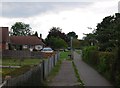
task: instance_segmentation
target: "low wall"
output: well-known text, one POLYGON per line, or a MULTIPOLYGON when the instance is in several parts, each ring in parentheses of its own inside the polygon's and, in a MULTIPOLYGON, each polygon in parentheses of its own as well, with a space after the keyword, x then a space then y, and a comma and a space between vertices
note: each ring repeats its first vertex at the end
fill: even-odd
POLYGON ((2 52, 2 57, 6 57, 17 58, 43 58, 43 53, 42 53, 39 51, 32 51, 34 52, 26 51, 21 50, 23 51, 18 50, 20 51, 16 50, 5 50, 3 51, 2 52))
POLYGON ((17 77, 13 78, 11 78, 8 80, 7 81, 3 87, 3 88, 7 86, 7 87, 10 86, 8 87, 15 86, 13 87, 24 86, 41 86, 44 79, 45 80, 47 78, 52 69, 56 64, 59 59, 59 53, 58 53, 53 56, 47 59, 44 59, 41 64, 40 64, 37 66, 33 68, 27 72, 17 77))

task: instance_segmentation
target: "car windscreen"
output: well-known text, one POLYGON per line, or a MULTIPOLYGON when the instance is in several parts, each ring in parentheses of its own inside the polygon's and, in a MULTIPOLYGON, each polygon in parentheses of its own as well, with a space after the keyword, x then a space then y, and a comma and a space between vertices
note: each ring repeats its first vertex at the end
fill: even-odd
POLYGON ((44 48, 43 51, 52 51, 52 49, 50 48, 44 48))

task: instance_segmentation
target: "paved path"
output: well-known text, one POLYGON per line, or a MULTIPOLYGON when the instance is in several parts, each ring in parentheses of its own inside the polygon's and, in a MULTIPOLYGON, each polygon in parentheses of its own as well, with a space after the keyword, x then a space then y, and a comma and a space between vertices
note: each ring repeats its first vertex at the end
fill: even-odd
POLYGON ((88 65, 82 61, 81 56, 82 55, 80 55, 75 52, 74 53, 74 62, 77 68, 81 79, 85 85, 86 86, 113 86, 104 78, 96 71, 88 65))
POLYGON ((63 61, 62 65, 61 66, 60 70, 58 74, 52 81, 49 86, 73 86, 77 84, 77 78, 75 76, 74 70, 72 65, 72 61, 63 61))

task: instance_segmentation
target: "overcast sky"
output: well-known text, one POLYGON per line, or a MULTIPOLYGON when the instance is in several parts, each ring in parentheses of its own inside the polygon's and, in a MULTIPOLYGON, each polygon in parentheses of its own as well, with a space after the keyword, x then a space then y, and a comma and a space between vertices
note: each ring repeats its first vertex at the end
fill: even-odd
POLYGON ((16 0, 9 0, 9 2, 6 0, 2 0, 1 4, 0 5, 1 10, 0 19, 0 26, 6 26, 10 28, 15 22, 23 22, 30 25, 32 29, 32 31, 37 31, 40 35, 40 32, 45 39, 48 34, 49 30, 54 26, 55 27, 59 27, 61 28, 63 32, 67 33, 73 31, 80 37, 77 38, 82 39, 83 35, 83 33, 89 33, 93 31, 91 30, 90 30, 86 27, 92 27, 93 29, 96 28, 97 24, 101 22, 104 17, 111 15, 113 15, 118 12, 118 1, 120 0, 98 0, 100 1, 92 0, 84 0, 84 3, 82 0, 78 2, 78 1, 71 2, 69 1, 65 2, 61 0, 61 2, 47 2, 49 1, 44 2, 36 0, 33 2, 34 1, 29 1, 23 2, 18 0, 17 2, 13 2, 16 0))

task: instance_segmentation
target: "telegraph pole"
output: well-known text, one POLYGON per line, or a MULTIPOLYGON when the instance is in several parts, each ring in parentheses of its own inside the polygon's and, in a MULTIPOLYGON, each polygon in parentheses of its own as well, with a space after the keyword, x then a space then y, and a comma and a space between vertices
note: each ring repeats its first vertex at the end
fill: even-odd
POLYGON ((72 43, 73 37, 71 37, 71 59, 73 59, 73 44, 72 43))

